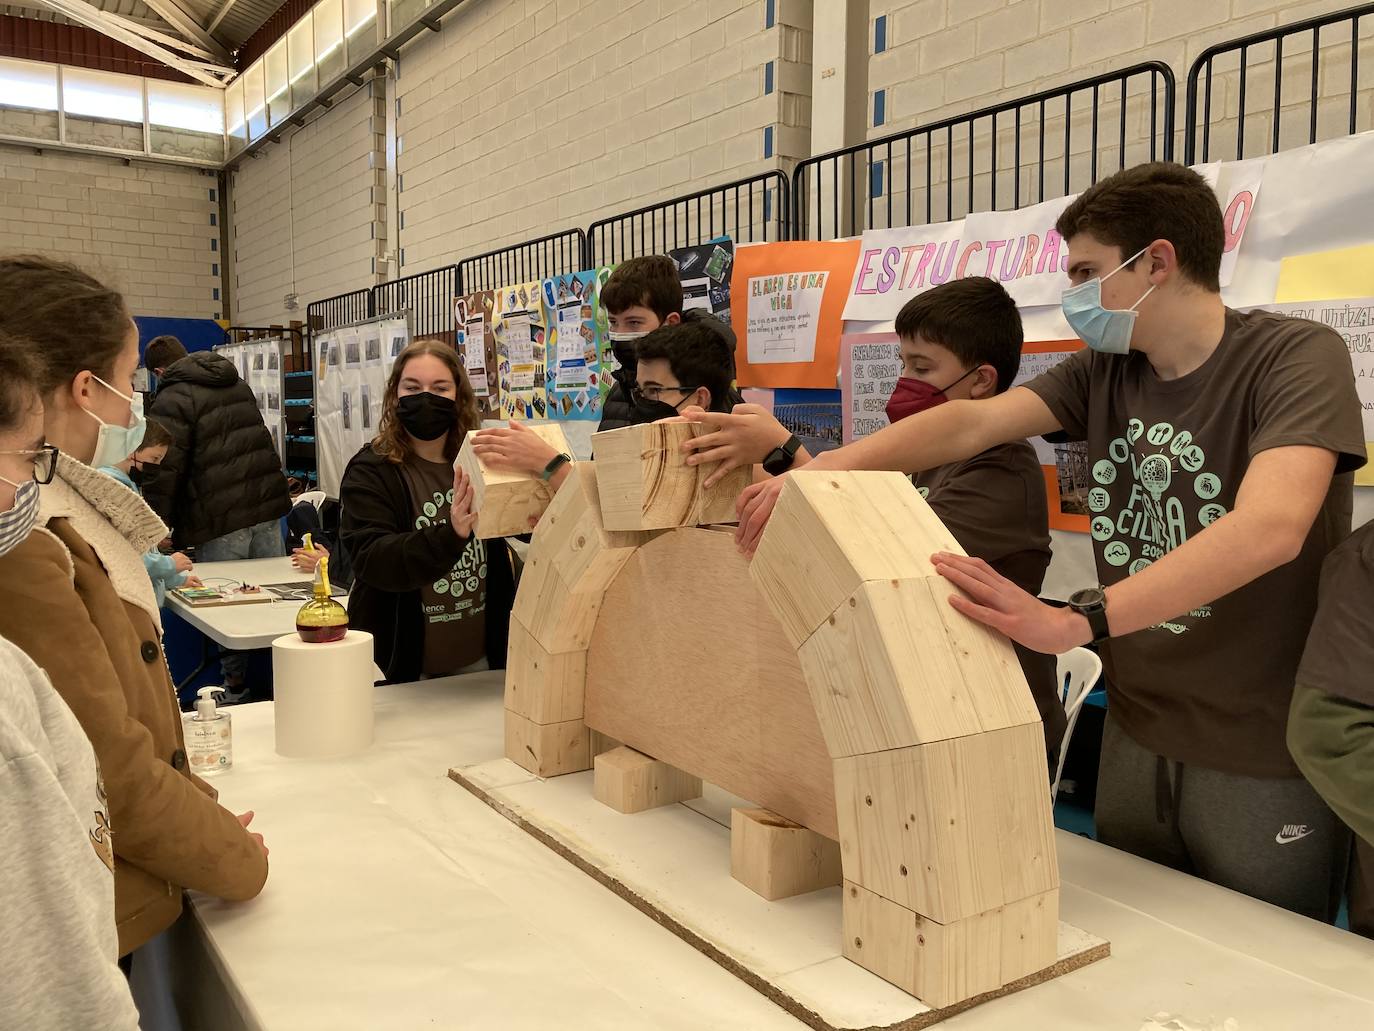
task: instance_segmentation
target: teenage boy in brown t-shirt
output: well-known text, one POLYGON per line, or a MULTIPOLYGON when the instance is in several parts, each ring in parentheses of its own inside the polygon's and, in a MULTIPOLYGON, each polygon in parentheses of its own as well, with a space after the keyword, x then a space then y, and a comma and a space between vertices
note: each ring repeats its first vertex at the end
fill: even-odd
MULTIPOLYGON (((1283 737, 1294 676, 1315 606, 1320 561, 1350 527, 1351 472, 1366 461, 1360 412, 1348 351, 1330 328, 1260 312, 1244 314, 1225 308, 1218 288, 1224 233, 1216 196, 1200 175, 1173 163, 1151 163, 1124 170, 1085 191, 1063 212, 1055 228, 1067 242, 1071 284, 1062 301, 1067 321, 1090 346, 1023 387, 978 404, 949 403, 810 462, 807 468, 922 470, 978 453, 999 442, 1056 432, 1087 442, 1095 486, 1089 498, 1099 587, 1084 588, 1063 610, 1043 604, 976 559, 937 555, 937 569, 963 591, 951 604, 1033 650, 1056 654, 1096 639, 1107 664, 1110 703, 1095 812, 1100 840, 1299 912, 1329 920, 1344 831, 1289 758, 1283 737)), ((783 484, 766 480, 741 495, 739 543, 754 548, 783 484)))

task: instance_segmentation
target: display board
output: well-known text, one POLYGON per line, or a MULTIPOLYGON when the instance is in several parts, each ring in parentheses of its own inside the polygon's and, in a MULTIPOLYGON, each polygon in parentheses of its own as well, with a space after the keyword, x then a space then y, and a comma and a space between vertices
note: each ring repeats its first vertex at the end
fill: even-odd
POLYGON ((219 345, 215 349, 234 364, 241 378, 252 390, 260 413, 271 435, 278 457, 284 461, 284 445, 286 429, 285 410, 284 349, 290 346, 279 337, 219 345))
POLYGON ((726 235, 704 244, 670 250, 669 255, 677 265, 683 289, 683 310, 706 310, 729 323, 731 316, 731 273, 733 269, 735 250, 733 241, 726 235))
POLYGON ((471 293, 454 299, 454 314, 455 336, 464 369, 477 400, 479 411, 484 418, 496 417, 499 413, 498 365, 493 330, 496 291, 486 290, 471 293))
POLYGON ((540 284, 538 280, 503 287, 497 291, 493 317, 500 413, 504 419, 543 419, 548 415, 545 382, 547 343, 540 284))
POLYGON ((395 358, 410 343, 409 313, 392 313, 359 323, 315 334, 316 370, 315 390, 317 462, 320 486, 328 496, 338 497, 343 472, 352 456, 377 434, 386 386, 395 358))
POLYGON ((541 294, 546 335, 545 374, 544 382, 549 418, 572 420, 578 419, 600 420, 602 408, 602 344, 607 326, 599 304, 599 283, 597 272, 588 270, 543 280, 541 294))

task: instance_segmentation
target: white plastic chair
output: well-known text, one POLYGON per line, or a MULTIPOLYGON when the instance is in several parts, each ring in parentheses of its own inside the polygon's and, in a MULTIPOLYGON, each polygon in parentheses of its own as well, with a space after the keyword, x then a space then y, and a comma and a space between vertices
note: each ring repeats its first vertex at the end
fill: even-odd
POLYGON ((1097 682, 1102 671, 1102 664, 1099 656, 1087 648, 1077 647, 1057 657, 1057 679, 1067 719, 1067 723, 1060 745, 1057 767, 1052 788, 1052 803, 1056 798, 1070 742, 1079 713, 1086 698, 1097 682))
POLYGON ((310 502, 318 511, 323 503, 327 498, 326 492, 322 490, 306 491, 297 496, 294 503, 297 504, 304 502, 310 502))

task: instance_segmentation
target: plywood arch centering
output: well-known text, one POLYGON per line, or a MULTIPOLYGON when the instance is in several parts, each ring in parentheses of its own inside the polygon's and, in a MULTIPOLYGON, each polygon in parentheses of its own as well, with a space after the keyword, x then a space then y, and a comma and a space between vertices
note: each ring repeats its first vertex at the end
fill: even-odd
MULTIPOLYGON (((840 841, 844 878, 843 955, 934 1006, 946 1006, 995 989, 1055 964, 1058 886, 1042 731, 1009 641, 953 612, 949 587, 928 563, 931 552, 959 547, 905 478, 893 473, 798 473, 789 477, 753 562, 739 557, 728 534, 717 529, 606 530, 601 493, 634 494, 640 471, 624 461, 579 464, 547 509, 535 533, 513 613, 506 696, 506 757, 543 777, 591 768, 591 733, 603 733, 840 841)), ((665 450, 644 445, 661 480, 665 450)), ((710 498, 686 507, 698 512, 719 508, 710 498)))

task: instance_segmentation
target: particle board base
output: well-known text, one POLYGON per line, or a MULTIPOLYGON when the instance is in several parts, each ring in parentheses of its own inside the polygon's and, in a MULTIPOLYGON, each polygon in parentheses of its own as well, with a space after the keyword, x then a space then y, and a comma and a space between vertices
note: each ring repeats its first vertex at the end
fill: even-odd
POLYGON ((842 957, 842 890, 831 888, 776 902, 766 901, 730 876, 730 809, 750 804, 706 784, 703 798, 626 817, 595 801, 590 771, 542 781, 503 758, 449 771, 453 780, 522 829, 810 1027, 822 1031, 915 1031, 997 998, 1071 972, 1110 954, 1107 941, 1060 922, 1056 964, 1000 988, 947 1007, 933 1008, 842 957))

